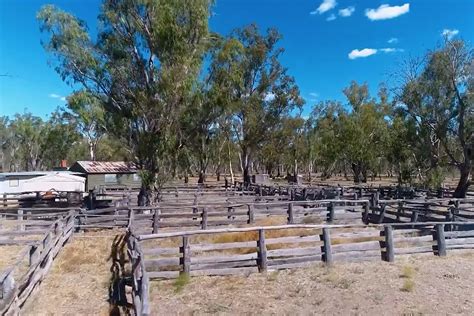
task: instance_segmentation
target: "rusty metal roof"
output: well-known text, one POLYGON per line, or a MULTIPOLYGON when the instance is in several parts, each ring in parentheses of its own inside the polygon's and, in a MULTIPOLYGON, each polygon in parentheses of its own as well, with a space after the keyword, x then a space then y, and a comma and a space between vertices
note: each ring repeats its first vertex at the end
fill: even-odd
POLYGON ((108 161, 77 161, 76 163, 80 165, 87 173, 133 173, 137 172, 137 168, 133 163, 121 161, 110 162, 108 161))

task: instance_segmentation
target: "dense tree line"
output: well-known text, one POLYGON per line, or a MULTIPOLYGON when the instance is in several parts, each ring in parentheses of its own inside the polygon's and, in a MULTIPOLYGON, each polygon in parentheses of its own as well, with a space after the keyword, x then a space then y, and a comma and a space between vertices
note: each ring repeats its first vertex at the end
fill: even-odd
POLYGON ((280 44, 281 35, 274 28, 262 33, 255 24, 243 27, 226 36, 214 33, 207 28, 212 1, 158 0, 103 0, 96 40, 92 39, 85 23, 74 16, 53 6, 46 6, 37 14, 41 29, 45 35, 44 47, 51 55, 56 70, 65 81, 73 85, 75 91, 67 100, 66 109, 51 116, 50 121, 38 123, 37 119, 28 114, 16 117, 10 122, 5 117, 1 126, 2 139, 23 139, 19 142, 2 142, 3 154, 21 158, 16 169, 38 168, 38 160, 44 168, 57 159, 76 154, 79 147, 90 160, 118 156, 136 163, 140 167, 143 186, 139 196, 142 204, 153 202, 155 189, 172 177, 183 177, 186 181, 191 174, 199 176, 199 182, 204 182, 207 173, 228 174, 233 178, 234 171, 242 172, 245 182, 249 182, 251 173, 265 172, 275 176, 318 173, 325 179, 341 172, 359 184, 382 174, 397 177, 399 183, 421 183, 435 188, 440 185, 447 170, 458 169, 460 179, 455 196, 464 196, 471 179, 471 150, 473 126, 473 50, 460 40, 446 40, 443 46, 427 53, 421 60, 408 60, 397 77, 400 82, 393 90, 381 85, 376 97, 370 95, 368 85, 352 82, 343 91, 346 102, 330 100, 315 104, 309 116, 302 117, 303 100, 294 79, 280 61, 283 50, 280 44), (40 124, 43 128, 34 128, 34 135, 23 136, 22 124, 25 120, 31 125, 40 124))

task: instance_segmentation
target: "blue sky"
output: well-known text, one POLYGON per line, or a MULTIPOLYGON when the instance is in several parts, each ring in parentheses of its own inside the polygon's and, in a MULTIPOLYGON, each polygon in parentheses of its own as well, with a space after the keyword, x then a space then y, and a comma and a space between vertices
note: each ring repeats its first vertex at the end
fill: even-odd
MULTIPOLYGON (((341 90, 353 80, 368 83, 374 93, 381 82, 391 83, 391 76, 403 60, 411 56, 418 56, 442 43, 442 30, 449 30, 451 36, 461 37, 474 46, 474 0, 408 0, 404 1, 386 0, 334 0, 217 0, 210 23, 212 31, 227 34, 234 28, 255 22, 262 30, 274 26, 284 35, 281 44, 285 49, 281 61, 295 78, 306 101, 305 114, 316 101, 328 99, 345 100, 341 90)), ((40 7, 47 3, 52 3, 86 21, 91 29, 95 29, 100 2, 95 0, 65 0, 51 1, 29 0, 0 0, 0 75, 9 74, 0 78, 0 115, 13 115, 26 109, 36 115, 44 117, 58 106, 64 105, 64 99, 73 89, 65 84, 48 64, 48 57, 39 43, 41 36, 35 16, 40 7)))

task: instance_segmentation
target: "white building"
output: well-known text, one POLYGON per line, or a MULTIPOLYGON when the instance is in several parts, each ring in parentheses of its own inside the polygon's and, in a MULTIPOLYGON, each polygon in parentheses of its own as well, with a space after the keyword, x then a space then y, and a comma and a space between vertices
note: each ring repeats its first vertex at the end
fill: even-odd
POLYGON ((46 192, 50 191, 55 192, 85 192, 85 178, 80 176, 76 173, 65 171, 35 171, 33 172, 24 172, 0 173, 0 194, 13 194, 35 192, 46 192))

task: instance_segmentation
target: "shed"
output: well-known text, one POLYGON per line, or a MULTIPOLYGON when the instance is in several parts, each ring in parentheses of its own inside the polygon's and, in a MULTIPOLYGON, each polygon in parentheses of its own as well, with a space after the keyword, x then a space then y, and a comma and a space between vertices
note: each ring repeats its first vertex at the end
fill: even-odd
POLYGON ((121 161, 110 162, 108 161, 78 161, 69 168, 70 171, 83 173, 86 179, 86 190, 88 191, 101 188, 117 189, 124 188, 140 188, 141 184, 141 179, 137 172, 138 172, 136 166, 132 163, 121 161))
POLYGON ((9 194, 14 194, 30 192, 46 192, 50 191, 67 192, 85 192, 85 179, 75 173, 66 171, 36 171, 32 172, 20 172, 0 173, 0 193, 9 194))

